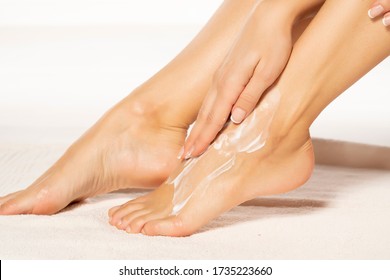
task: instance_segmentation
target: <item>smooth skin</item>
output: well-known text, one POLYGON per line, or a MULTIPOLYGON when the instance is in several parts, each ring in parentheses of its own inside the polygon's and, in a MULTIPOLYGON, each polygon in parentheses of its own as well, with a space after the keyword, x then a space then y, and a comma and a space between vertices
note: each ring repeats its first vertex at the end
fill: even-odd
POLYGON ((164 181, 177 164, 177 155, 184 141, 188 127, 195 119, 202 101, 211 83, 212 75, 225 57, 234 39, 241 29, 246 18, 259 1, 252 0, 238 1, 226 0, 203 29, 183 51, 164 68, 110 110, 78 140, 74 143, 56 163, 26 189, 0 198, 0 215, 27 214, 52 214, 58 212, 72 202, 77 201, 99 194, 125 188, 138 187, 156 187, 164 181))
MULTIPOLYGON (((308 133, 308 127, 324 107, 351 84, 389 54, 389 32, 377 21, 367 21, 366 12, 370 4, 366 1, 357 2, 353 0, 338 1, 328 0, 326 4, 294 48, 290 61, 277 86, 282 93, 281 105, 273 122, 269 143, 265 149, 253 159, 249 157, 241 161, 247 168, 240 169, 233 181, 229 173, 220 183, 218 197, 209 193, 195 196, 177 217, 168 217, 170 204, 166 202, 170 190, 162 187, 151 193, 150 197, 143 197, 138 200, 137 210, 149 211, 149 218, 155 218, 148 221, 140 213, 123 206, 111 211, 111 217, 116 216, 118 210, 127 215, 129 224, 137 220, 138 231, 152 235, 171 235, 178 236, 190 234, 214 217, 243 201, 255 196, 286 191, 297 187, 303 183, 310 175, 313 162, 311 144, 308 133), (252 182, 260 180, 267 185, 266 191, 252 182), (240 181, 241 176, 247 178, 239 190, 236 183, 240 181), (291 166, 298 166, 298 169, 291 169, 291 166), (291 180, 293 173, 297 180, 291 180), (159 205, 160 210, 156 210, 155 205, 159 205), (331 26, 328 19, 333 18, 331 26), (257 163, 258 169, 252 167, 257 163), (304 82, 296 83, 297 79, 304 82), (241 174, 244 169, 246 174, 241 174)), ((170 121, 177 119, 180 115, 170 115, 171 111, 157 110, 164 105, 174 109, 173 112, 189 110, 175 107, 175 103, 168 102, 169 98, 162 98, 156 103, 150 102, 150 98, 162 96, 147 93, 161 93, 161 86, 170 84, 172 75, 162 75, 164 70, 151 79, 155 81, 163 77, 161 84, 146 83, 134 98, 131 103, 125 103, 112 111, 119 112, 131 108, 132 117, 148 114, 146 120, 159 120, 159 116, 171 117, 170 121)), ((0 200, 2 204, 0 211, 18 213, 35 213, 27 210, 32 204, 36 206, 43 205, 50 197, 45 193, 32 188, 23 196, 18 198, 19 194, 0 200)), ((117 130, 107 136, 107 127, 118 128, 114 123, 120 123, 124 118, 105 118, 106 126, 97 127, 87 134, 99 139, 103 138, 107 140, 106 145, 110 147, 110 140, 118 135, 117 130)), ((124 133, 126 142, 136 135, 143 133, 147 123, 137 122, 132 135, 124 133)), ((60 179, 73 174, 63 168, 56 172, 60 179)), ((96 143, 86 139, 84 147, 100 148, 96 143)), ((47 193, 61 198, 62 193, 54 188, 47 193)), ((159 127, 161 131, 174 130, 177 126, 159 127)), ((179 69, 180 63, 172 63, 167 69, 179 69)), ((80 154, 80 149, 72 149, 71 157, 80 154)), ((126 123, 118 129, 127 132, 126 123)), ((199 175, 192 173, 194 180, 199 179, 199 175)), ((173 141, 168 137, 162 145, 173 141)), ((65 166, 74 164, 68 162, 64 159, 65 166)), ((199 66, 198 61, 193 62, 192 66, 199 66)), ((227 129, 236 129, 232 123, 227 129)), ((174 95, 170 98, 180 98, 181 95, 174 95)), ((45 212, 41 206, 41 211, 35 212, 41 214, 45 212)), ((181 73, 189 74, 180 67, 181 73)), ((194 47, 194 53, 188 52, 192 55, 198 53, 194 47)), ((65 191, 70 186, 61 186, 65 191)), ((151 138, 155 130, 146 137, 151 138)), ((86 165, 91 163, 87 156, 86 165)), ((55 212, 52 208, 45 213, 55 212)), ((90 149, 95 153, 100 149, 90 149)), ((209 163, 213 164, 211 156, 209 163)), ((200 167, 200 171, 207 172, 200 167)))
MULTIPOLYGON (((390 54, 390 36, 389 29, 383 26, 381 20, 372 20, 366 16, 372 1, 340 0, 327 0, 295 45, 288 64, 277 83, 265 94, 272 94, 276 88, 281 94, 280 103, 272 122, 267 143, 262 149, 251 154, 237 154, 237 166, 227 171, 216 180, 212 187, 204 188, 203 176, 216 168, 213 163, 217 157, 212 150, 199 157, 199 166, 195 165, 192 172, 188 174, 195 185, 194 193, 177 215, 170 215, 173 206, 172 202, 173 186, 165 184, 149 194, 110 210, 111 223, 119 228, 128 230, 133 233, 141 232, 148 235, 184 236, 192 234, 218 215, 247 200, 258 196, 285 192, 297 188, 309 178, 314 164, 314 157, 308 128, 326 106, 361 77, 390 54)), ((235 124, 231 123, 226 127, 227 132, 238 128, 235 124)), ((187 187, 179 184, 176 188, 187 187)))
POLYGON ((194 126, 186 141, 180 158, 186 158, 195 157, 203 153, 225 124, 231 114, 230 120, 236 123, 240 123, 252 112, 265 90, 271 86, 280 75, 287 63, 293 46, 292 37, 292 27, 303 18, 319 8, 324 1, 320 0, 266 0, 259 4, 248 20, 223 62, 214 75, 212 84, 199 112, 194 126))
MULTIPOLYGON (((306 11, 317 7, 325 2, 321 0, 297 0, 293 1, 273 0, 264 2, 256 8, 272 11, 266 6, 280 6, 277 17, 272 12, 266 13, 259 13, 263 18, 252 17, 247 23, 244 30, 215 74, 212 86, 202 105, 193 129, 188 137, 184 146, 182 158, 196 157, 203 153, 224 126, 229 116, 234 123, 239 124, 244 120, 258 103, 263 93, 279 76, 286 64, 291 50, 291 43, 288 33, 288 21, 298 19, 302 17, 301 11, 306 11), (267 32, 274 44, 272 48, 266 49, 259 47, 261 40, 267 32), (275 30, 266 26, 276 20, 279 22, 279 27, 275 30), (297 10, 290 8, 294 6, 297 10), (265 19, 266 24, 262 23, 265 19), (258 22, 263 24, 259 26, 258 22)), ((368 14, 370 18, 383 17, 382 21, 385 26, 390 25, 390 0, 381 0, 371 4, 368 14)))

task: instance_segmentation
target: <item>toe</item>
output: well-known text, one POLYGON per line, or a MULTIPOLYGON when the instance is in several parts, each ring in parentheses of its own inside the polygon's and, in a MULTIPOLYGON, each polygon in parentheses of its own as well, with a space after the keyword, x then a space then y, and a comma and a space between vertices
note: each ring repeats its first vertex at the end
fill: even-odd
POLYGON ((19 192, 15 192, 7 195, 3 197, 0 197, 0 206, 2 205, 9 200, 14 198, 22 192, 23 191, 17 191, 19 192))
POLYGON ((31 214, 51 214, 57 212, 57 209, 53 207, 50 203, 46 201, 46 199, 39 197, 40 193, 36 194, 36 192, 30 189, 26 189, 26 190, 15 193, 8 196, 5 200, 0 202, 1 206, 0 207, 0 214, 3 215, 31 214))
POLYGON ((144 205, 139 203, 132 203, 132 201, 129 202, 121 206, 113 212, 110 220, 110 224, 118 227, 119 228, 120 227, 122 222, 122 218, 133 212, 144 208, 144 205))
POLYGON ((170 216, 170 217, 162 219, 157 220, 153 220, 145 224, 141 232, 146 235, 155 236, 161 235, 162 236, 171 236, 178 237, 191 235, 195 232, 195 228, 188 224, 179 216, 170 216))
POLYGON ((149 222, 157 219, 161 219, 166 216, 166 214, 162 212, 158 211, 153 211, 151 212, 149 211, 142 215, 137 215, 137 217, 132 217, 132 221, 129 224, 126 230, 127 232, 132 233, 140 233, 142 230, 145 224, 149 222))
POLYGON ((116 206, 114 207, 110 209, 109 208, 108 215, 111 219, 113 215, 121 206, 116 206))
POLYGON ((27 214, 31 214, 31 210, 30 205, 27 203, 26 199, 21 198, 20 195, 10 198, 6 201, 0 205, 0 215, 8 215, 27 214))
POLYGON ((129 233, 136 233, 140 232, 136 230, 137 226, 136 225, 138 224, 132 224, 136 219, 142 216, 144 216, 150 213, 150 210, 146 209, 141 209, 130 213, 122 218, 121 221, 121 226, 120 228, 125 230, 129 233))
POLYGON ((34 214, 41 215, 45 214, 48 215, 53 214, 59 211, 68 205, 68 201, 63 200, 64 196, 56 192, 54 192, 52 188, 46 186, 38 187, 33 185, 28 188, 24 190, 8 195, 0 199, 0 215, 34 214))
POLYGON ((12 203, 9 203, 9 200, 1 203, 0 204, 0 215, 12 215, 13 211, 14 213, 12 203))
POLYGON ((142 229, 147 222, 148 220, 146 215, 142 215, 138 217, 132 220, 132 221, 129 225, 126 231, 132 233, 140 233, 142 229))
POLYGON ((0 204, 0 215, 8 215, 27 214, 31 214, 33 213, 34 205, 35 204, 33 198, 32 192, 28 189, 25 190, 16 192, 6 196, 1 199, 0 204))
POLYGON ((144 197, 138 197, 138 198, 131 200, 121 205, 116 206, 109 209, 108 214, 109 217, 112 217, 118 210, 131 204, 138 204, 143 203, 145 199, 142 198, 144 197))

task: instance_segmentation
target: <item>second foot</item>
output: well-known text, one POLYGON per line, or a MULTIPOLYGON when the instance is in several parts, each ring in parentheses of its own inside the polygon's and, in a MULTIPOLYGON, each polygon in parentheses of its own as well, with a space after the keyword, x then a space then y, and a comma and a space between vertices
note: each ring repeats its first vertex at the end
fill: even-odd
POLYGON ((52 214, 58 212, 72 202, 81 200, 91 196, 120 189, 134 187, 154 187, 160 185, 167 177, 177 163, 176 157, 186 134, 186 128, 178 125, 169 125, 159 120, 158 112, 150 110, 142 104, 131 99, 126 99, 113 108, 77 141, 64 154, 55 164, 27 189, 0 198, 0 215, 29 214, 52 214))
POLYGON ((259 196, 283 193, 294 189, 302 185, 311 175, 314 163, 312 143, 307 132, 306 140, 290 149, 289 137, 277 143, 268 143, 260 150, 252 153, 224 154, 212 146, 199 158, 186 161, 178 168, 164 184, 154 191, 120 206, 114 207, 109 211, 110 223, 114 226, 129 233, 142 233, 146 235, 179 236, 191 235, 214 218, 236 206, 246 201, 259 196))

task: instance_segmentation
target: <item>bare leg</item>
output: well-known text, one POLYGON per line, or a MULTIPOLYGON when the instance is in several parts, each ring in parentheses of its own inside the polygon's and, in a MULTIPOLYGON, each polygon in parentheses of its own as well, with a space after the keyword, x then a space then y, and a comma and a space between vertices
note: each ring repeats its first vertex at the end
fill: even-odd
MULTIPOLYGON (((122 217, 128 213, 132 209, 137 210, 139 205, 136 205, 135 208, 122 207, 121 211, 117 211, 120 207, 116 207, 110 210, 110 216, 112 216, 111 223, 118 226, 118 228, 122 229, 126 229, 126 227, 130 224, 125 222, 122 223, 122 217), (116 215, 112 214, 116 211, 116 215)), ((309 23, 310 23, 311 19, 307 19, 302 21, 294 27, 292 31, 293 33, 293 41, 296 42, 296 41, 305 29, 309 23)), ((170 191, 168 196, 163 194, 167 192, 162 192, 156 191, 154 197, 157 198, 161 194, 162 196, 161 203, 156 203, 155 206, 159 205, 163 205, 165 207, 166 200, 164 198, 172 196, 170 191)), ((137 232, 138 227, 136 222, 131 226, 135 230, 128 229, 129 232, 137 232)), ((211 163, 210 168, 214 168, 215 163, 214 159, 208 162, 211 163)), ((210 171, 205 167, 203 175, 206 176, 208 175, 206 173, 210 171)), ((234 126, 230 126, 230 130, 235 127, 234 126)), ((209 157, 202 156, 204 158, 209 159, 209 157)), ((198 174, 193 172, 197 178, 198 174)), ((198 165, 203 166, 204 162, 198 165)), ((133 202, 130 202, 129 205, 133 205, 133 202)), ((135 203, 137 204, 139 200, 136 200, 135 203)), ((223 159, 220 161, 222 162, 225 160, 223 159)), ((128 217, 127 219, 129 222, 130 220, 128 217)), ((133 217, 133 214, 129 215, 133 217)), ((177 169, 175 172, 178 173, 177 169)), ((258 129, 256 131, 260 132, 258 129)), ((156 201, 152 202, 155 203, 156 201)))
POLYGON ((290 104, 291 109, 287 111, 285 115, 280 114, 278 122, 285 122, 281 119, 288 117, 289 121, 286 125, 286 134, 290 129, 291 125, 307 129, 326 106, 349 87, 390 54, 390 29, 383 26, 380 20, 371 21, 364 10, 370 6, 371 1, 367 0, 361 1, 348 0, 340 2, 333 0, 328 0, 298 42, 288 65, 282 75, 279 85, 282 92, 289 92, 284 99, 284 104, 290 104))
POLYGON ((117 189, 133 187, 154 187, 163 182, 176 164, 176 156, 183 143, 187 128, 193 121, 208 87, 213 73, 221 62, 233 40, 257 1, 253 0, 244 1, 226 0, 209 22, 193 41, 170 63, 148 81, 112 109, 78 140, 66 152, 56 163, 26 190, 11 194, 0 199, 0 214, 21 214, 25 213, 44 214, 54 213, 67 206, 70 202, 117 189))
POLYGON ((309 127, 321 111, 335 98, 348 87, 378 63, 390 54, 390 32, 379 22, 372 22, 367 16, 367 10, 372 2, 368 0, 363 1, 347 0, 342 1, 328 0, 296 44, 288 65, 278 83, 268 91, 252 115, 238 127, 231 123, 204 155, 193 161, 184 162, 171 176, 169 180, 155 191, 145 196, 111 210, 112 223, 131 232, 142 232, 149 235, 160 235, 181 236, 191 234, 216 216, 247 200, 258 196, 285 192, 299 187, 310 177, 314 162, 313 150, 309 134, 309 127), (238 135, 242 140, 234 141, 238 135))

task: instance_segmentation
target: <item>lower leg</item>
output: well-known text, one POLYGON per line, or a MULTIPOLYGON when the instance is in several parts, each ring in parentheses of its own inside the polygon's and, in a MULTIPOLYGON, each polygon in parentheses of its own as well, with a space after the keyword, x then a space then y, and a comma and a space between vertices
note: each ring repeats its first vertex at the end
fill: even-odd
MULTIPOLYGON (((214 149, 211 149, 199 159, 188 161, 175 170, 168 181, 175 181, 179 177, 183 178, 182 182, 185 186, 178 185, 177 194, 171 183, 165 184, 153 193, 130 202, 120 207, 115 207, 109 211, 111 223, 121 229, 125 229, 129 232, 138 232, 146 221, 145 216, 149 212, 148 220, 157 218, 165 215, 169 215, 173 209, 186 200, 191 196, 195 188, 200 189, 198 186, 202 178, 213 176, 212 174, 218 173, 226 167, 226 161, 242 162, 234 167, 247 165, 246 170, 250 171, 247 175, 248 179, 255 177, 251 175, 253 170, 253 162, 250 157, 244 156, 238 156, 237 159, 233 153, 225 153, 222 157, 219 152, 214 149), (145 208, 156 208, 162 211, 149 211, 145 208)), ((245 128, 246 139, 250 142, 260 134, 261 134, 268 124, 267 122, 259 123, 259 120, 270 120, 270 116, 278 106, 273 106, 272 110, 264 111, 264 107, 260 106, 260 111, 256 110, 256 117, 249 118, 241 127, 249 123, 251 128, 245 128), (252 126, 257 124, 257 127, 252 126)), ((293 28, 293 39, 296 41, 310 22, 310 18, 302 21, 293 28)), ((304 159, 302 164, 307 171, 304 180, 309 176, 312 166, 312 161, 311 147, 307 146, 308 156, 304 159)), ((267 165, 264 157, 268 157, 268 152, 264 153, 261 152, 258 156, 260 163, 263 167, 264 172, 269 169, 271 165, 267 165)), ((216 142, 225 142, 221 139, 224 135, 234 133, 235 125, 230 124, 223 134, 218 138, 216 142)), ((243 203, 243 192, 239 195, 233 195, 232 198, 239 198, 243 203)), ((222 188, 227 187, 223 179, 219 190, 225 192, 222 188)), ((239 203, 238 200, 230 201, 229 205, 235 205, 239 203)), ((303 182, 301 178, 297 178, 296 184, 302 184, 303 182)), ((239 173, 239 169, 234 171, 230 170, 228 174, 239 173)), ((247 192, 244 197, 250 197, 254 194, 247 192)), ((238 136, 242 145, 243 135, 238 136)), ((204 219, 209 219, 211 215, 204 215, 204 219)), ((247 184, 252 184, 254 181, 249 180, 247 184)), ((192 230, 188 226, 185 231, 192 230)), ((241 179, 241 175, 236 177, 241 179)), ((213 181, 212 184, 218 184, 213 181)), ((202 207, 202 203, 198 203, 202 207)), ((296 160, 291 158, 292 161, 296 160)))
POLYGON ((0 198, 0 214, 20 214, 24 213, 49 214, 57 212, 73 201, 122 188, 135 187, 149 187, 158 185, 165 179, 176 163, 176 156, 184 140, 187 128, 194 119, 208 87, 213 73, 227 52, 229 47, 257 0, 240 1, 226 0, 206 26, 186 48, 169 64, 112 109, 77 141, 66 152, 56 163, 26 190, 0 198))
POLYGON ((297 43, 289 62, 279 81, 278 86, 281 92, 285 93, 282 103, 286 110, 279 113, 277 122, 283 127, 281 134, 288 134, 294 127, 301 130, 307 130, 323 109, 339 95, 390 54, 390 30, 382 25, 379 19, 374 21, 368 18, 366 10, 371 4, 370 0, 361 1, 347 0, 343 1, 327 0, 323 7, 297 43))
MULTIPOLYGON (((367 1, 343 0, 345 1, 328 0, 296 44, 287 67, 276 85, 266 94, 255 111, 239 128, 230 123, 225 132, 238 131, 242 125, 248 126, 253 119, 267 139, 254 153, 236 153, 226 156, 225 161, 220 155, 216 145, 226 137, 223 132, 217 139, 214 145, 202 156, 198 159, 199 163, 191 166, 192 171, 184 175, 186 179, 180 178, 181 167, 174 178, 150 194, 111 211, 113 219, 123 218, 132 232, 141 231, 149 235, 164 235, 179 236, 191 234, 217 215, 244 201, 259 195, 265 195, 283 192, 299 187, 309 178, 314 162, 313 152, 309 135, 309 127, 321 111, 335 98, 354 82, 390 54, 390 40, 389 31, 379 22, 372 22, 367 16, 366 12, 371 2, 367 1), (175 204, 175 197, 183 193, 176 191, 188 187, 192 189, 189 195, 186 193, 178 212, 172 214, 175 204), (264 118, 256 118, 254 114, 261 115, 264 110, 274 110, 269 127, 264 126, 264 118), (271 96, 279 96, 278 106, 269 106, 271 96), (209 181, 203 180, 208 174, 212 174, 209 181), (219 176, 214 176, 216 169, 219 176), (165 199, 165 205, 160 199, 165 199)), ((259 133, 252 134, 250 129, 242 132, 253 140, 258 139, 259 133)), ((232 144, 231 140, 225 148, 224 154, 227 155, 232 144)))
POLYGON ((136 90, 128 99, 135 100, 143 106, 145 110, 155 109, 165 121, 173 123, 176 127, 179 118, 182 125, 186 127, 194 121, 204 97, 211 83, 212 76, 224 58, 237 35, 243 26, 252 9, 262 0, 235 1, 237 0, 225 0, 221 6, 203 29, 181 53, 160 71, 136 90))

